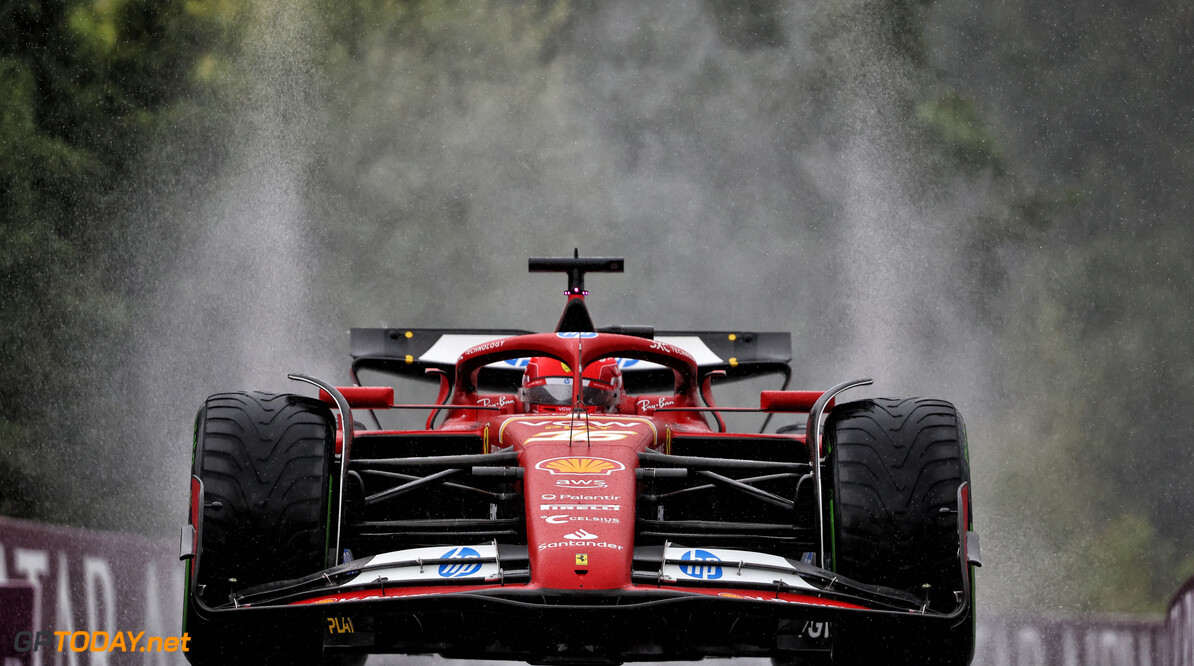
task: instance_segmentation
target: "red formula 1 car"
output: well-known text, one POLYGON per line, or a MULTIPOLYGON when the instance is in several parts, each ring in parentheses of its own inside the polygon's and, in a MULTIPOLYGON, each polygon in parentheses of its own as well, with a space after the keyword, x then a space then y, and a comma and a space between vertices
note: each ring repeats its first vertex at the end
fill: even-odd
POLYGON ((521 660, 541 664, 593 664, 747 656, 792 663, 968 664, 974 647, 974 571, 979 543, 972 529, 965 426, 951 403, 927 399, 872 399, 841 403, 839 393, 871 381, 844 382, 826 391, 787 391, 791 354, 788 333, 654 331, 648 327, 595 327, 585 304, 584 274, 622 271, 622 259, 531 259, 530 269, 568 273, 567 302, 555 331, 392 329, 352 329, 353 386, 339 387, 305 375, 291 375, 319 396, 231 393, 211 396, 197 414, 189 522, 183 527, 182 559, 187 560, 184 629, 191 638, 188 659, 197 664, 360 663, 368 653, 439 654, 445 657, 521 660), (766 376, 783 378, 781 390, 762 391, 755 407, 720 407, 714 402, 713 384, 766 376), (735 433, 726 422, 756 417, 763 426, 735 433))

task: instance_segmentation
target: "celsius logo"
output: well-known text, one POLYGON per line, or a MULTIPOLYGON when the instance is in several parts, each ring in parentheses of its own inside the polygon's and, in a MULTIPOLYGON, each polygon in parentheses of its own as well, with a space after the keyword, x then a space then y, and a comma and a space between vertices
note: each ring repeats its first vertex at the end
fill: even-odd
POLYGON ((556 335, 560 338, 597 338, 597 332, 557 332, 556 335))
POLYGON ((520 368, 525 368, 528 366, 530 358, 528 357, 524 357, 522 358, 508 359, 502 362, 507 365, 520 368))
POLYGON ((440 565, 438 569, 439 576, 447 578, 456 578, 469 576, 475 574, 481 569, 480 554, 476 550, 466 547, 461 547, 449 551, 440 557, 444 559, 463 560, 458 563, 445 563, 440 565))
POLYGON ((590 533, 583 529, 579 529, 572 533, 565 535, 565 538, 569 539, 582 540, 597 539, 598 535, 590 533))
POLYGON ((616 518, 585 516, 572 516, 568 514, 560 514, 549 516, 540 516, 540 518, 551 524, 564 524, 575 521, 584 522, 595 522, 609 524, 620 524, 620 520, 616 518))
POLYGON ((680 568, 683 574, 695 578, 707 580, 715 580, 721 578, 723 573, 721 566, 706 563, 711 562, 721 562, 720 558, 707 550, 691 550, 684 553, 680 559, 686 562, 695 562, 691 564, 682 564, 680 568))

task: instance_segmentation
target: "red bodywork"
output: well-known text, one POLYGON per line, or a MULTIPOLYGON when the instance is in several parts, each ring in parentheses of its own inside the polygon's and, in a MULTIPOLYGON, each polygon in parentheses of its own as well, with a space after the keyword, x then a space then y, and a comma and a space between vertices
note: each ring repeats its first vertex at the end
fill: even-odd
MULTIPOLYGON (((262 628, 332 653, 434 653, 449 657, 526 660, 535 663, 615 664, 638 660, 698 659, 713 656, 830 658, 830 627, 858 627, 879 617, 892 627, 947 626, 967 610, 925 615, 922 600, 897 591, 844 579, 826 567, 819 451, 810 451, 805 432, 817 438, 816 426, 839 392, 858 382, 823 391, 762 391, 758 407, 722 408, 713 403, 711 379, 737 372, 736 380, 778 369, 790 380, 790 338, 771 333, 704 335, 694 353, 669 341, 687 332, 640 336, 596 331, 584 307, 584 290, 572 275, 567 306, 556 332, 490 335, 493 331, 454 331, 487 339, 445 361, 435 343, 407 349, 435 329, 360 329, 352 376, 361 367, 440 382, 433 404, 396 404, 391 386, 336 387, 309 379, 336 414, 335 470, 329 478, 329 567, 303 578, 258 585, 213 608, 192 591, 187 612, 211 636, 252 638, 262 628), (509 375, 534 357, 554 357, 572 371, 573 406, 536 410, 522 403, 509 375), (582 375, 587 365, 610 358, 650 371, 649 391, 624 395, 608 412, 582 404, 582 375), (801 414, 774 434, 728 432, 722 414, 737 411, 801 414), (365 426, 367 411, 427 410, 426 429, 399 430, 365 426), (508 375, 495 383, 495 368, 508 375)), ((192 489, 191 540, 201 543, 203 490, 197 478, 192 489)), ((958 511, 969 516, 968 485, 959 490, 958 511)), ((964 526, 961 576, 969 594, 964 526)), ((577 258, 560 262, 599 271, 577 258)), ((183 556, 201 561, 193 545, 183 556)))
MULTIPOLYGON (((673 345, 624 335, 543 333, 512 337, 485 343, 463 351, 458 362, 453 394, 444 409, 447 415, 439 431, 475 433, 482 436, 482 453, 506 450, 517 452, 524 473, 521 491, 525 499, 527 541, 532 588, 580 590, 609 590, 629 587, 635 536, 636 473, 639 452, 654 450, 665 452, 673 431, 713 433, 699 411, 683 411, 679 408, 697 408, 697 365, 691 354, 673 345), (542 356, 557 358, 572 368, 578 388, 584 367, 602 358, 634 358, 671 368, 675 375, 675 391, 665 396, 626 396, 612 413, 569 412, 527 413, 514 394, 478 394, 476 377, 483 367, 501 360, 542 356), (662 404, 674 411, 656 411, 662 404)), ((340 391, 352 406, 368 409, 391 407, 382 403, 394 393, 387 387, 341 387, 340 391)), ((806 409, 820 392, 790 392, 786 405, 779 407, 782 397, 772 396, 778 410, 806 409)), ((332 396, 323 390, 320 398, 333 405, 332 396)))

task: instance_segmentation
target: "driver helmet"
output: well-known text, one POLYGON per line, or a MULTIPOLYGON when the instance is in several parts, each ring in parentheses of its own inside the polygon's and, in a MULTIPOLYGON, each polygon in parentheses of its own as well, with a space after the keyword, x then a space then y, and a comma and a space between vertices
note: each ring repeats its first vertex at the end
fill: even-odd
MULTIPOLYGON (((571 412, 573 391, 573 372, 568 364, 550 357, 534 357, 528 360, 518 397, 528 412, 571 412)), ((589 364, 583 371, 581 397, 588 412, 609 412, 615 410, 622 397, 622 380, 621 373, 614 358, 604 358, 589 364)))

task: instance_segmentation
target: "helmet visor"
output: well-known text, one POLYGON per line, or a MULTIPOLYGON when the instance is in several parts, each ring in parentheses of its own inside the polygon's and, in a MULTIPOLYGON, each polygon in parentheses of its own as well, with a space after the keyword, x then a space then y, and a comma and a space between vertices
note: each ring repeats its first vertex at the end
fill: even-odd
POLYGON ((585 379, 583 383, 582 388, 582 398, 585 405, 606 408, 612 407, 616 403, 617 395, 610 385, 599 382, 585 379))
POLYGON ((569 406, 572 400, 572 378, 566 377, 548 377, 535 381, 535 386, 529 386, 524 389, 524 402, 542 405, 569 406))
MULTIPOLYGON (((570 406, 572 399, 572 377, 548 377, 532 382, 536 385, 525 387, 523 395, 524 402, 541 405, 570 406)), ((582 385, 582 400, 586 406, 608 408, 615 404, 617 395, 611 386, 603 382, 588 379, 584 379, 582 385)))

